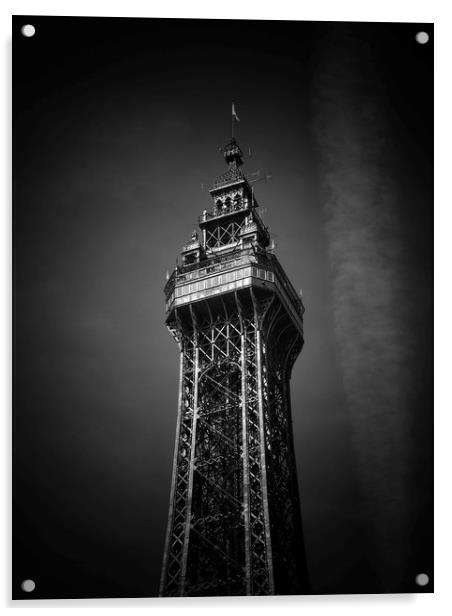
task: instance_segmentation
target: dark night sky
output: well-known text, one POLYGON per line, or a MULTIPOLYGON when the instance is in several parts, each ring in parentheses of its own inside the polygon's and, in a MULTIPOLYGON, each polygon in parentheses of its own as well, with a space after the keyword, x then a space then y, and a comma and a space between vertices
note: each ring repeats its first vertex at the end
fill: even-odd
POLYGON ((200 190, 225 169, 219 148, 230 137, 230 104, 234 99, 241 122, 236 133, 242 148, 254 151, 244 170, 263 169, 273 180, 256 188, 266 224, 276 236, 278 256, 295 287, 304 289, 306 344, 292 374, 292 406, 307 556, 313 592, 413 591, 414 574, 432 569, 431 485, 432 375, 432 44, 419 46, 413 36, 421 28, 433 35, 431 24, 361 24, 17 17, 13 18, 14 413, 14 554, 13 591, 21 599, 20 580, 36 579, 35 597, 152 596, 157 592, 166 523, 177 404, 178 351, 164 325, 163 283, 202 210, 211 206, 208 193, 200 190), (19 35, 22 23, 34 23, 37 34, 29 40, 19 35))

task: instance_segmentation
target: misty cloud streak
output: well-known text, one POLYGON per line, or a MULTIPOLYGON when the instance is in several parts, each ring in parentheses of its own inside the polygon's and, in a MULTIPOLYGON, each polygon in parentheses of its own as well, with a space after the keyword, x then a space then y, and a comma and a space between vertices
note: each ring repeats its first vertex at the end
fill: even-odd
POLYGON ((335 330, 340 353, 345 391, 347 398, 354 437, 357 471, 360 478, 364 524, 371 567, 378 571, 383 590, 393 589, 407 574, 405 568, 409 557, 410 473, 413 452, 410 440, 410 392, 415 384, 414 364, 416 349, 415 331, 410 320, 415 292, 411 282, 400 200, 404 198, 398 185, 393 166, 392 144, 385 137, 388 131, 384 97, 377 69, 372 70, 372 51, 366 44, 344 33, 324 41, 314 76, 314 135, 319 151, 321 173, 325 190, 324 209, 330 261, 334 277, 333 287, 335 330))

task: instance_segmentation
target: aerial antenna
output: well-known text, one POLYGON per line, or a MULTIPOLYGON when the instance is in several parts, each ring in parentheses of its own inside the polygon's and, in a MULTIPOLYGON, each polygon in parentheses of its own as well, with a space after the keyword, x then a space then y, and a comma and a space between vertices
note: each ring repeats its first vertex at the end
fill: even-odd
POLYGON ((252 175, 258 175, 259 177, 250 181, 251 182, 248 183, 253 184, 259 181, 264 181, 267 183, 273 177, 269 174, 264 174, 264 175, 260 177, 261 171, 259 170, 253 174, 249 174, 252 175))
POLYGON ((248 182, 251 186, 251 207, 255 206, 254 205, 254 184, 257 182, 261 181, 265 181, 267 184, 268 180, 270 180, 272 176, 269 174, 265 174, 262 176, 260 176, 261 171, 259 169, 256 173, 259 177, 248 182))
POLYGON ((254 176, 259 177, 261 173, 261 171, 262 170, 258 169, 257 170, 253 172, 248 174, 249 178, 250 177, 254 176))

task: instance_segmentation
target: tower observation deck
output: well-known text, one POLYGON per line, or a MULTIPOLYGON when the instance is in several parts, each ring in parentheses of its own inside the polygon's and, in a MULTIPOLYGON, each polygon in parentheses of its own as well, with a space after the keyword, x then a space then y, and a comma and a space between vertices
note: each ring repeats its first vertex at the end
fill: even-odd
POLYGON ((180 348, 180 375, 177 426, 168 522, 160 586, 160 596, 252 595, 297 594, 308 592, 291 416, 289 383, 293 365, 303 346, 303 305, 276 257, 269 249, 270 236, 258 213, 258 205, 250 183, 242 171, 243 153, 234 138, 222 149, 228 169, 216 179, 210 192, 213 202, 212 210, 203 212, 198 221, 200 232, 195 231, 181 253, 181 262, 165 285, 166 323, 180 348))

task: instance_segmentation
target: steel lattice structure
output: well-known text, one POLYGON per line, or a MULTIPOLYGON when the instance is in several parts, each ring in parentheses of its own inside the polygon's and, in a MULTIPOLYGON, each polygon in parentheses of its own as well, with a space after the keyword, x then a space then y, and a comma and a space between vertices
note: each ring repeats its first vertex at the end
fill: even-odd
POLYGON ((204 212, 199 221, 202 238, 195 231, 182 252, 182 266, 175 269, 166 286, 167 325, 178 343, 180 351, 180 377, 179 404, 169 514, 160 588, 160 596, 295 594, 308 591, 292 430, 289 382, 293 364, 303 345, 303 305, 269 246, 269 234, 257 212, 258 205, 250 185, 242 171, 242 151, 233 138, 223 150, 229 170, 217 179, 211 193, 214 203, 213 213, 204 212))

